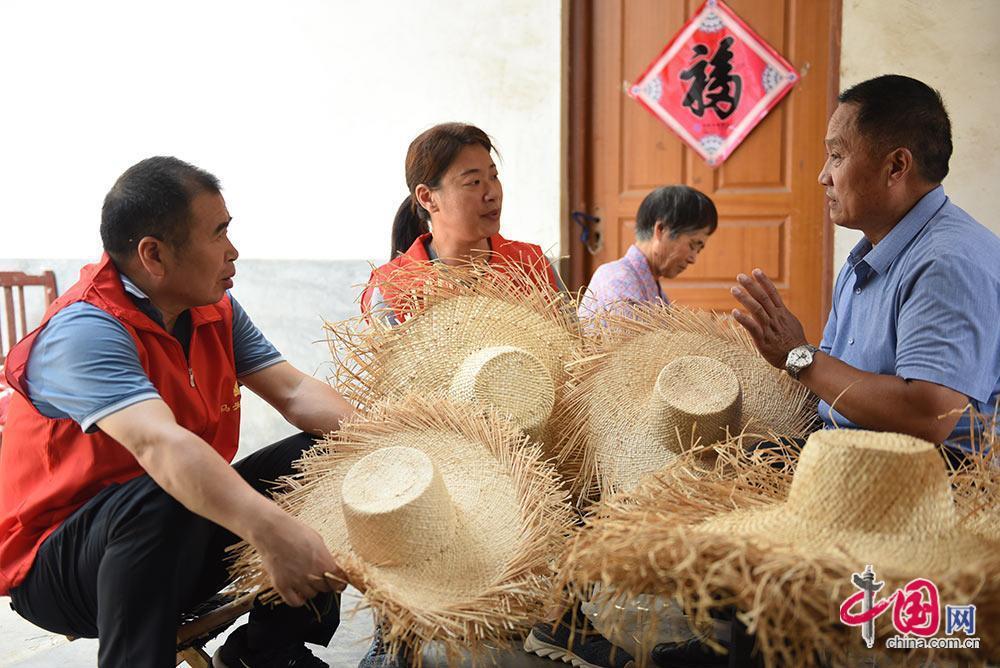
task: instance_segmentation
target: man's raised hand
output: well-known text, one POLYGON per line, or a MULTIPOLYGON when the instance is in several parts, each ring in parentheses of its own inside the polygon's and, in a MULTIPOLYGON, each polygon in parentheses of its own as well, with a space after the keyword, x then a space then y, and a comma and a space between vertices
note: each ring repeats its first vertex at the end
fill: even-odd
POLYGON ((769 363, 780 369, 784 369, 786 359, 789 351, 796 347, 807 343, 803 328, 800 322, 784 304, 775 286, 762 270, 754 269, 751 275, 739 274, 737 278, 740 285, 732 287, 731 292, 747 312, 735 308, 732 312, 734 319, 747 330, 761 354, 769 363))

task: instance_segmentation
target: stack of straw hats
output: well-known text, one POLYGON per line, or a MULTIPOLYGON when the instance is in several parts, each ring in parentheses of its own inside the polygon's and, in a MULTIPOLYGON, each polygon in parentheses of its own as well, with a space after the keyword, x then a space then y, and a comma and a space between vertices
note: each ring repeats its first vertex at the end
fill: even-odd
MULTIPOLYGON (((381 635, 391 654, 402 648, 419 666, 424 645, 434 641, 453 664, 465 650, 475 655, 525 634, 531 625, 546 616, 554 564, 570 532, 574 516, 561 475, 573 475, 575 463, 569 457, 555 462, 543 446, 556 430, 551 418, 567 380, 566 364, 580 357, 582 338, 570 303, 556 290, 514 267, 477 263, 466 266, 420 264, 411 289, 394 291, 407 316, 395 327, 371 311, 358 320, 326 325, 342 392, 359 409, 355 417, 297 463, 299 469, 278 499, 289 512, 319 532, 347 575, 376 613, 381 635)), ((276 596, 254 548, 242 544, 233 571, 242 590, 257 589, 268 599, 276 596)), ((395 272, 393 280, 405 280, 405 272, 395 272)))
MULTIPOLYGON (((426 642, 441 642, 452 663, 463 650, 481 651, 523 633, 569 592, 613 611, 615 602, 649 595, 662 597, 660 610, 684 609, 693 628, 708 629, 718 605, 737 606, 769 665, 806 665, 821 657, 839 664, 856 630, 839 623, 835 609, 852 592, 851 575, 871 563, 889 589, 916 577, 933 579, 945 603, 977 605, 983 620, 1000 616, 1000 546, 988 507, 996 501, 996 473, 983 465, 949 477, 934 446, 908 437, 856 431, 815 433, 799 458, 746 453, 748 442, 805 437, 815 416, 814 399, 803 386, 767 364, 744 332, 727 319, 664 305, 635 306, 626 314, 606 314, 582 330, 565 295, 514 270, 479 263, 469 266, 421 265, 417 288, 395 291, 409 317, 392 328, 371 312, 361 320, 327 325, 341 390, 359 409, 358 416, 304 457, 279 500, 290 512, 319 531, 379 616, 385 641, 417 658, 426 642), (578 500, 603 499, 566 548, 574 517, 564 491, 568 484, 578 500)), ((244 587, 270 587, 257 554, 243 544, 234 569, 244 587)), ((992 657, 1000 647, 1000 632, 979 628, 992 657)))
MULTIPOLYGON (((425 643, 439 642, 453 664, 464 649, 475 654, 522 634, 543 615, 553 563, 572 526, 572 512, 552 466, 542 460, 540 451, 507 419, 452 402, 413 397, 372 407, 368 414, 344 424, 338 433, 307 453, 277 499, 284 508, 320 533, 350 580, 379 614, 383 637, 393 650, 403 645, 416 662, 425 643)), ((259 588, 266 598, 275 596, 257 553, 248 543, 240 545, 233 570, 241 589, 259 588)))
MULTIPOLYGON (((605 604, 617 597, 653 594, 677 598, 696 626, 705 627, 719 606, 734 605, 756 639, 756 647, 767 665, 812 665, 819 661, 842 666, 849 648, 860 644, 860 630, 840 622, 840 606, 856 590, 851 577, 871 564, 886 596, 915 579, 929 579, 938 589, 943 620, 944 605, 976 605, 981 650, 947 650, 946 655, 963 659, 1000 658, 1000 627, 987 621, 1000 616, 1000 541, 973 530, 973 516, 986 510, 957 494, 937 446, 908 436, 853 430, 829 430, 812 433, 794 468, 774 468, 734 451, 699 478, 678 463, 645 480, 628 498, 604 501, 564 555, 560 570, 564 582, 582 596, 596 583, 613 583, 614 589, 605 592, 605 604)), ((880 639, 893 634, 890 612, 877 619, 874 631, 880 639)))
POLYGON ((665 305, 636 305, 627 315, 605 314, 595 322, 585 360, 572 366, 573 387, 560 407, 560 422, 567 425, 560 442, 564 452, 581 453, 584 458, 579 486, 593 494, 595 486, 602 495, 633 488, 642 476, 669 464, 693 446, 711 454, 711 445, 742 435, 772 439, 804 437, 815 415, 813 398, 801 384, 776 369, 760 356, 750 339, 734 322, 708 314, 665 305))

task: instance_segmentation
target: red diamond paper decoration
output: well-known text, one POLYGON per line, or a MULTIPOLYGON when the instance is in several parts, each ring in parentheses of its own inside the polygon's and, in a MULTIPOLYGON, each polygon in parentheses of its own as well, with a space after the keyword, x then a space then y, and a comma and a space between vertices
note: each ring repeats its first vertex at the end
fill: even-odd
POLYGON ((630 89, 629 94, 675 132, 710 165, 719 166, 767 114, 790 90, 798 78, 791 64, 761 38, 721 0, 707 0, 630 89))

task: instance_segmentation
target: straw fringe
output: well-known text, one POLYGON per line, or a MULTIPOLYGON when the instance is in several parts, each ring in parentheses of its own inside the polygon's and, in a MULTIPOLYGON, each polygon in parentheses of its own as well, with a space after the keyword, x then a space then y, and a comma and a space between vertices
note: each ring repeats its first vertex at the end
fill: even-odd
MULTIPOLYGON (((506 262, 491 264, 475 261, 457 266, 436 263, 410 264, 394 272, 384 286, 407 286, 399 293, 400 310, 410 315, 398 326, 386 325, 386 316, 394 313, 390 308, 374 309, 359 317, 337 322, 326 322, 324 327, 335 370, 335 384, 346 399, 362 412, 367 412, 371 406, 386 399, 396 399, 413 389, 404 386, 393 371, 392 358, 409 347, 408 334, 424 313, 448 300, 460 297, 477 297, 506 303, 534 314, 557 330, 565 333, 565 351, 560 353, 561 362, 560 377, 554 378, 556 393, 556 407, 547 427, 536 436, 542 445, 547 459, 554 459, 557 468, 567 480, 574 480, 584 462, 584 454, 567 448, 556 449, 557 434, 564 430, 558 419, 558 407, 566 393, 566 383, 570 380, 564 365, 572 365, 582 356, 583 336, 576 314, 576 304, 571 297, 552 288, 543 272, 521 264, 506 262)), ((448 391, 447 386, 433 390, 439 397, 448 391)))
POLYGON ((980 432, 973 431, 969 438, 971 449, 966 464, 955 472, 953 478, 953 492, 963 510, 961 522, 971 530, 990 539, 1000 542, 1000 447, 1000 416, 996 411, 992 416, 979 413, 973 409, 969 409, 972 423, 981 426, 980 432))
MULTIPOLYGON (((787 549, 768 548, 741 537, 695 531, 692 527, 708 518, 732 510, 771 506, 785 499, 794 468, 794 454, 743 454, 740 447, 719 448, 719 459, 709 473, 702 467, 700 478, 692 476, 689 469, 701 467, 697 454, 692 453, 643 481, 635 491, 602 501, 567 546, 559 565, 560 579, 554 592, 565 590, 575 599, 589 598, 606 607, 617 598, 649 594, 672 597, 681 604, 693 630, 710 627, 712 610, 731 605, 756 639, 756 647, 767 666, 843 665, 849 661, 849 649, 858 645, 857 629, 839 623, 839 604, 855 590, 848 579, 863 566, 835 556, 810 556, 787 549), (762 457, 788 464, 783 468, 770 466, 762 457), (594 585, 600 584, 601 592, 593 594, 594 585)), ((933 579, 944 603, 976 603, 981 650, 929 650, 911 653, 913 661, 937 657, 954 658, 979 663, 1000 657, 1000 626, 986 622, 1000 615, 1000 554, 988 554, 964 571, 933 579)), ((877 573, 889 592, 905 584, 912 576, 881 570, 877 573)), ((887 615, 878 618, 876 632, 882 637, 894 633, 887 615)), ((980 467, 968 473, 967 482, 983 480, 986 473, 980 467)), ((960 500, 958 507, 968 515, 975 515, 975 509, 960 500)), ((553 594, 554 602, 566 606, 566 595, 553 594)), ((901 652, 890 653, 895 661, 907 656, 901 652)), ((710 637, 705 641, 721 650, 710 637)), ((643 666, 645 656, 636 657, 643 666)))
POLYGON ((494 264, 473 262, 456 266, 437 263, 409 265, 394 272, 384 285, 418 286, 399 292, 400 311, 410 315, 398 326, 387 325, 385 316, 394 314, 391 308, 373 309, 363 315, 342 321, 325 323, 329 348, 338 368, 337 381, 343 392, 357 407, 362 408, 379 401, 389 390, 380 386, 379 352, 405 338, 405 333, 418 316, 438 304, 456 297, 478 297, 505 302, 527 309, 582 342, 582 334, 575 312, 575 304, 570 297, 551 288, 544 276, 520 264, 506 263, 500 268, 494 264))
MULTIPOLYGON (((372 444, 405 430, 448 430, 485 445, 512 477, 522 515, 511 520, 520 523, 520 536, 514 556, 478 596, 446 604, 413 609, 399 600, 399 592, 379 581, 377 568, 360 560, 345 544, 329 546, 352 584, 365 592, 365 600, 377 612, 391 653, 404 646, 413 655, 409 658, 419 667, 422 648, 431 641, 441 643, 451 665, 468 649, 474 661, 480 660, 487 649, 503 645, 538 621, 546 604, 554 560, 569 534, 574 519, 554 468, 540 460, 540 450, 503 418, 488 413, 475 413, 447 402, 410 397, 397 404, 382 403, 370 406, 367 416, 345 423, 336 437, 329 437, 308 452, 296 463, 298 473, 282 480, 284 486, 275 499, 291 515, 298 516, 328 475, 349 465, 374 448, 372 444)), ((246 542, 236 546, 232 572, 240 591, 259 589, 264 602, 278 599, 261 564, 260 554, 246 542)))
MULTIPOLYGON (((582 323, 587 336, 583 356, 566 367, 571 375, 565 400, 558 404, 554 421, 565 426, 558 442, 558 458, 576 461, 580 472, 573 490, 575 496, 592 500, 617 491, 605 481, 597 461, 597 449, 591 441, 590 433, 591 395, 605 380, 613 352, 649 334, 667 331, 694 334, 718 340, 763 361, 749 334, 730 317, 673 305, 639 304, 631 306, 628 314, 608 313, 582 323)), ((781 417, 770 424, 764 433, 745 432, 730 435, 748 443, 754 440, 780 441, 791 438, 802 438, 807 434, 815 419, 816 399, 802 384, 775 370, 774 376, 779 395, 775 401, 784 407, 781 417)), ((684 451, 700 443, 690 441, 691 434, 678 434, 678 449, 684 451)))

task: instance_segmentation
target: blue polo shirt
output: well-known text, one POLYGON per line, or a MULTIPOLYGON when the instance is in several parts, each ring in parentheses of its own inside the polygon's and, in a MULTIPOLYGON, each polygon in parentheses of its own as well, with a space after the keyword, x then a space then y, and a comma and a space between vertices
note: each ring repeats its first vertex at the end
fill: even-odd
MULTIPOLYGON (((832 308, 820 348, 834 357, 864 371, 936 383, 966 395, 976 410, 992 418, 1000 395, 1000 238, 950 201, 941 185, 925 195, 875 247, 865 238, 853 248, 835 283, 832 308)), ((824 402, 819 403, 819 414, 828 427, 858 427, 824 402)), ((968 449, 969 419, 965 414, 949 438, 949 445, 968 449)))
MULTIPOLYGON (((72 418, 86 432, 96 431, 98 421, 133 404, 160 396, 141 364, 134 339, 114 316, 87 302, 75 302, 53 316, 35 340, 28 360, 26 386, 29 398, 40 413, 49 418, 72 418)), ((254 324, 232 294, 234 354, 237 377, 242 377, 283 361, 282 356, 254 324)), ((122 273, 123 288, 139 309, 162 326, 163 318, 149 298, 122 273)), ((172 333, 180 341, 186 352, 190 336, 190 313, 186 312, 178 318, 172 333)))

